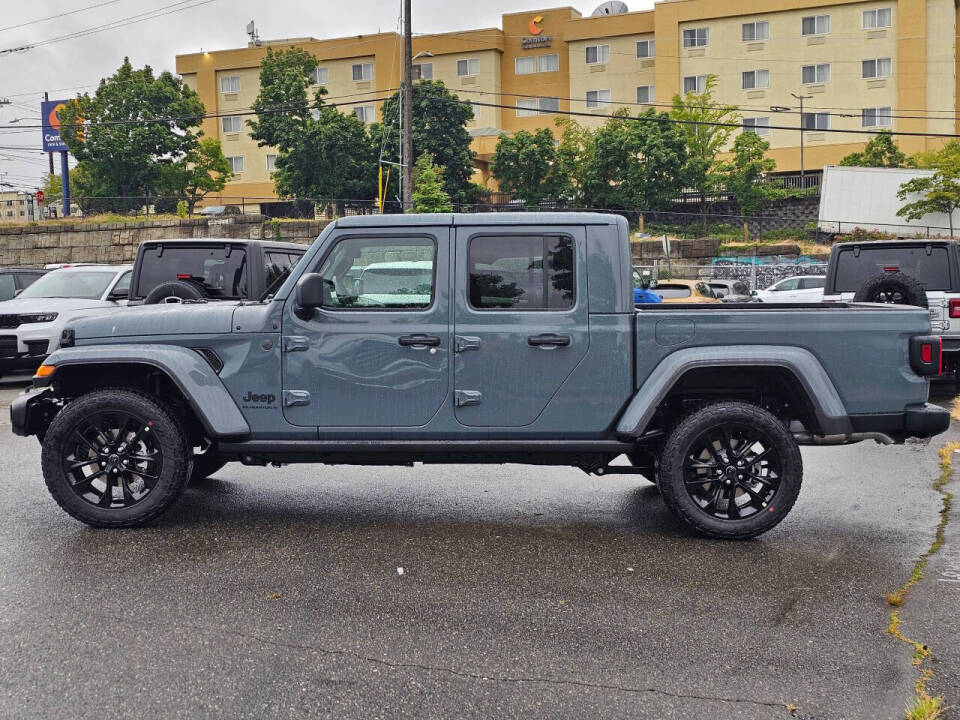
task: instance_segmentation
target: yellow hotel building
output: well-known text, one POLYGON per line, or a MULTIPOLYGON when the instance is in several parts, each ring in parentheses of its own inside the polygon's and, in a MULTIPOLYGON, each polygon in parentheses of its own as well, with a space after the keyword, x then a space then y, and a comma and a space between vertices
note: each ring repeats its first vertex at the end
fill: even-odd
MULTIPOLYGON (((463 99, 506 107, 475 106, 475 119, 469 127, 477 156, 477 179, 493 186, 488 169, 499 134, 555 126, 552 111, 584 113, 579 122, 598 126, 608 114, 624 106, 635 114, 650 104, 666 110, 675 93, 701 88, 707 73, 718 76, 717 98, 740 108, 745 124, 768 138, 779 172, 800 170, 800 132, 775 126, 804 127, 805 168, 819 169, 862 147, 868 136, 830 131, 889 128, 902 133, 958 133, 958 0, 834 0, 828 4, 811 0, 662 0, 650 11, 626 12, 623 3, 606 3, 591 17, 567 7, 503 15, 501 27, 414 36, 415 75, 442 81, 463 99), (799 115, 796 95, 804 96, 804 115, 799 115)), ((204 120, 205 134, 219 138, 236 174, 222 195, 275 198, 270 172, 276 154, 250 140, 244 115, 258 93, 259 63, 268 48, 301 47, 318 57, 317 84, 327 87, 328 101, 370 123, 378 119, 381 101, 402 84, 402 39, 393 32, 324 40, 302 38, 257 42, 245 48, 177 56, 177 71, 200 95, 208 111, 226 116, 204 120)), ((897 140, 908 153, 939 146, 944 139, 901 134, 897 140)))

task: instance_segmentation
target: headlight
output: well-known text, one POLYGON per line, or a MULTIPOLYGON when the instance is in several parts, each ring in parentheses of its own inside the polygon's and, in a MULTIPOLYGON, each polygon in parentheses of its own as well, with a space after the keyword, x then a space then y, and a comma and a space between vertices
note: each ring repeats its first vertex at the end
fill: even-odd
POLYGON ((21 324, 34 323, 44 323, 53 322, 58 317, 58 313, 38 313, 36 314, 24 314, 19 316, 21 324))

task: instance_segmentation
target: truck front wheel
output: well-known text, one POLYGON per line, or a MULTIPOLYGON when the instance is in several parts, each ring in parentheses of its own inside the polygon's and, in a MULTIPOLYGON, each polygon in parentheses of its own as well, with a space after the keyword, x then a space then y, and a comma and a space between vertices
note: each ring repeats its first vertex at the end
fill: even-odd
POLYGON ((139 526, 156 519, 176 501, 187 482, 191 449, 175 418, 164 406, 149 395, 123 388, 109 388, 95 391, 69 402, 50 424, 42 443, 42 469, 49 492, 61 507, 74 518, 94 527, 119 528, 139 526))
POLYGON ((685 418, 674 427, 664 446, 660 461, 658 485, 668 507, 682 520, 704 536, 723 539, 747 539, 761 534, 773 528, 788 514, 799 494, 802 479, 802 459, 796 442, 783 422, 767 410, 747 402, 725 401, 702 407, 685 418))

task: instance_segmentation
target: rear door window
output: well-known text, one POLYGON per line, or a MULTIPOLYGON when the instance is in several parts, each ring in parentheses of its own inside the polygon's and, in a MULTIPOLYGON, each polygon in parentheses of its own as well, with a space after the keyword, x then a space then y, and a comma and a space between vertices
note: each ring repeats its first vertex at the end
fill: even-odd
POLYGON ((193 283, 201 287, 207 296, 214 299, 242 299, 248 296, 246 252, 241 248, 216 246, 159 246, 147 247, 143 253, 136 290, 136 298, 142 299, 161 283, 178 280, 193 283))
POLYGON ((881 272, 902 272, 916 279, 925 290, 950 290, 949 258, 947 247, 942 246, 931 246, 929 255, 926 246, 907 247, 899 246, 860 246, 858 255, 853 247, 840 250, 837 257, 835 292, 857 292, 867 280, 881 272))
POLYGON ((573 307, 575 300, 573 239, 565 236, 482 236, 471 239, 468 250, 469 300, 472 307, 482 310, 567 310, 573 307))
POLYGON ((819 277, 817 278, 805 278, 801 280, 800 287, 802 289, 810 289, 825 288, 825 277, 819 277))

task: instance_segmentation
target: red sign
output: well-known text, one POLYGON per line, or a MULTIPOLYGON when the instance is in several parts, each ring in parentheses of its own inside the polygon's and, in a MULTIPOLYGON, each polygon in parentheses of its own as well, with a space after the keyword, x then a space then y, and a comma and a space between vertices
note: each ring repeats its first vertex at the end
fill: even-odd
POLYGON ((36 198, 38 203, 42 204, 44 201, 44 193, 42 190, 38 190, 36 194, 36 198))

